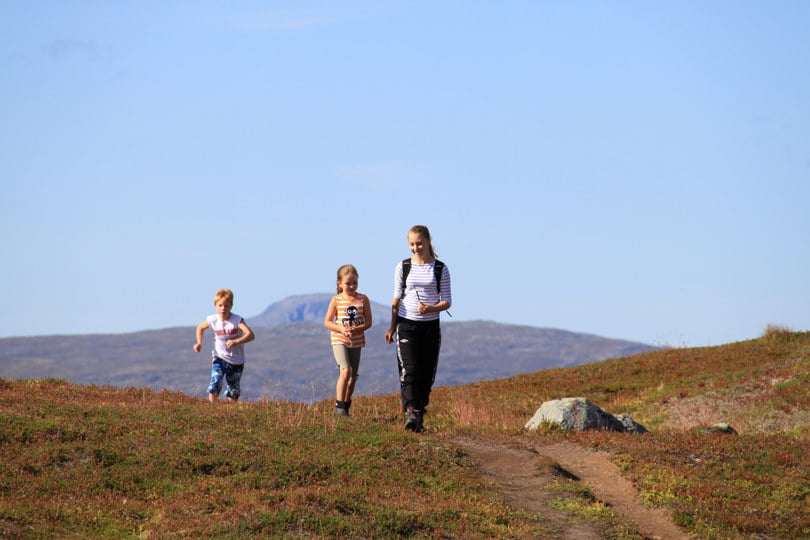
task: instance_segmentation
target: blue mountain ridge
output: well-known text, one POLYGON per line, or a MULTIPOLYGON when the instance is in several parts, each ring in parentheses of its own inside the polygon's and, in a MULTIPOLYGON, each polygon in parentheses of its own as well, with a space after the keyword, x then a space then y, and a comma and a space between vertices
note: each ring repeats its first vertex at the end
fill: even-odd
MULTIPOLYGON (((19 379, 59 378, 77 384, 168 389, 204 399, 210 375, 211 336, 207 334, 203 352, 193 352, 194 326, 188 326, 119 334, 41 336, 0 339, 0 377, 19 379)), ((443 319, 441 356, 435 385, 440 386, 460 385, 549 369, 590 363, 656 349, 646 344, 555 329, 505 324, 489 321, 455 321, 443 319)), ((323 321, 331 294, 295 295, 272 304, 263 312, 247 319, 256 334, 256 340, 246 345, 247 360, 242 382, 243 400, 286 400, 312 402, 333 398, 337 370, 323 321)), ((367 332, 367 344, 363 351, 355 396, 395 393, 399 390, 395 346, 384 343, 384 335, 389 323, 388 306, 372 304, 375 325, 367 332)))

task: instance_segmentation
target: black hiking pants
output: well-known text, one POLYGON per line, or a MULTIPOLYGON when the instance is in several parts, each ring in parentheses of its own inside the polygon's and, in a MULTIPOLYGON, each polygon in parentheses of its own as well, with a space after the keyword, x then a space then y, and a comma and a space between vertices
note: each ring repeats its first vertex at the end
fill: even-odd
POLYGON ((397 323, 396 336, 401 398, 403 410, 411 409, 423 411, 428 404, 437 369, 441 342, 440 320, 429 321, 414 321, 400 317, 397 323))

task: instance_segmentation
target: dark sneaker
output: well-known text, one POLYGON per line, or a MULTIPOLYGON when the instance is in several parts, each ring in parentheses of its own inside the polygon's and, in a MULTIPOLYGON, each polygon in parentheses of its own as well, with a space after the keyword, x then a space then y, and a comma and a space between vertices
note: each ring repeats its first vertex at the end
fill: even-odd
POLYGON ((347 410, 343 408, 335 408, 334 416, 338 418, 341 417, 348 417, 349 415, 347 410))
POLYGON ((405 429, 411 431, 417 432, 419 425, 419 417, 416 411, 409 408, 406 412, 406 416, 405 429))

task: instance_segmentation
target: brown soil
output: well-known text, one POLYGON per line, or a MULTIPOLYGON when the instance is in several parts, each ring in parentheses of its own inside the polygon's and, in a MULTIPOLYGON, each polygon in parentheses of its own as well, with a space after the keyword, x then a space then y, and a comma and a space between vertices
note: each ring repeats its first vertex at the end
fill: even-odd
POLYGON ((493 483, 510 506, 540 516, 550 530, 549 539, 602 539, 607 537, 606 526, 580 519, 572 519, 572 513, 550 507, 549 501, 565 496, 565 492, 553 487, 561 482, 573 481, 584 485, 596 499, 609 507, 644 538, 657 539, 688 539, 689 535, 677 527, 665 511, 646 507, 640 503, 637 490, 629 480, 622 476, 617 466, 611 462, 609 454, 589 450, 571 442, 562 442, 550 445, 522 446, 518 443, 504 443, 465 438, 459 438, 454 440, 479 466, 484 477, 493 483))

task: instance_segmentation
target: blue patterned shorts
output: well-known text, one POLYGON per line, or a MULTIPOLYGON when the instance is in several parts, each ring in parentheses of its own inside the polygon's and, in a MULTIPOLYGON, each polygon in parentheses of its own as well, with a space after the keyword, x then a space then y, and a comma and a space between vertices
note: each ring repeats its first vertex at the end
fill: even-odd
POLYGON ((225 395, 227 398, 238 399, 241 393, 240 383, 244 365, 237 365, 231 364, 215 356, 212 362, 211 382, 208 387, 208 393, 219 396, 221 392, 223 379, 224 377, 226 384, 226 391, 225 395))

